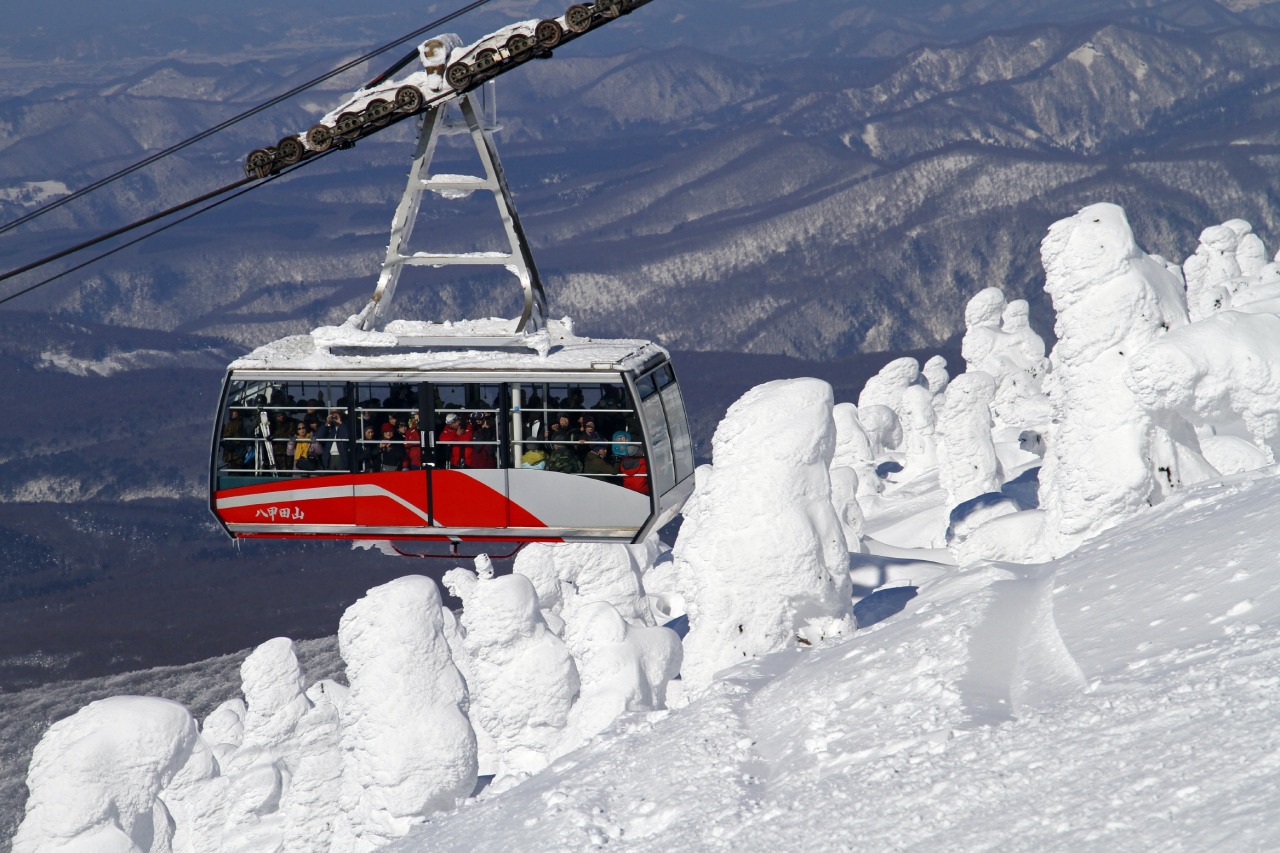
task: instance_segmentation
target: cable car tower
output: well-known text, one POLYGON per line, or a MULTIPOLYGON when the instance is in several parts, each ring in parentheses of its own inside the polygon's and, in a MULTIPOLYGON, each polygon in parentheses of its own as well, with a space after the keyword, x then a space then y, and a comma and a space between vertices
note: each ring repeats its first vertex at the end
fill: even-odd
POLYGON ((501 267, 515 275, 523 290, 524 304, 514 332, 532 335, 545 329, 546 296, 491 135, 497 131, 495 84, 489 81, 484 104, 477 104, 477 91, 468 92, 455 102, 446 101, 428 109, 424 114, 406 188, 393 217, 391 237, 372 298, 360 316, 360 328, 368 332, 380 329, 384 323, 404 266, 487 265, 501 267), (408 252, 424 192, 444 199, 462 196, 485 190, 493 195, 509 246, 508 252, 408 252), (441 137, 469 133, 485 173, 483 177, 434 175, 430 167, 441 137), (449 115, 451 105, 455 103, 463 121, 449 115))

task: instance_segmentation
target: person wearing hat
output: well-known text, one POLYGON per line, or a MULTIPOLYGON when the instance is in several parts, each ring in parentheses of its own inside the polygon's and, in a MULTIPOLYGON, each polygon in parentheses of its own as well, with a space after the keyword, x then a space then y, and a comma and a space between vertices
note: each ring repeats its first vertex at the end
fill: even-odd
POLYGON ((477 412, 471 416, 474 446, 470 448, 471 454, 468 467, 493 469, 497 467, 495 442, 496 434, 489 413, 477 412))
POLYGON ((395 429, 391 424, 383 425, 381 440, 378 446, 381 460, 381 470, 385 472, 402 470, 406 458, 403 440, 396 436, 395 429))
POLYGON ((446 459, 446 468, 471 468, 472 454, 472 447, 469 443, 473 441, 474 434, 469 421, 455 413, 449 413, 445 419, 445 425, 439 438, 440 443, 449 442, 458 444, 449 450, 446 459))

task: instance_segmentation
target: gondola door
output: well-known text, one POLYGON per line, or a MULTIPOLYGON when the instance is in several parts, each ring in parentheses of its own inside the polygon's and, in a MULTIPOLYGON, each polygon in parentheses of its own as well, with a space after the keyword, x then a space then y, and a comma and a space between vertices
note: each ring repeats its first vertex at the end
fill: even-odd
POLYGON ((423 384, 423 464, 428 483, 426 493, 433 526, 478 535, 481 531, 492 530, 499 534, 510 526, 507 467, 500 431, 504 429, 505 389, 500 383, 469 382, 440 382, 423 384))

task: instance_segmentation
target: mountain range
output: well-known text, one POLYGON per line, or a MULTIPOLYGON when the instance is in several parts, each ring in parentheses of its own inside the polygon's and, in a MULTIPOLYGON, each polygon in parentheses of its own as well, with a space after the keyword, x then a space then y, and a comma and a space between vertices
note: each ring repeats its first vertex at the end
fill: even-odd
MULTIPOLYGON (((776 353, 811 359, 934 345, 956 336, 966 296, 992 283, 1029 300, 1043 334, 1051 331, 1036 258, 1038 241, 1048 223, 1086 203, 1109 199, 1136 211, 1134 226, 1142 245, 1178 261, 1190 253, 1204 224, 1242 216, 1266 238, 1276 233, 1274 208, 1280 11, 1276 5, 1188 0, 1174 3, 817 3, 657 0, 614 25, 500 81, 501 151, 556 312, 598 335, 644 334, 679 349, 776 353)), ((80 320, 215 336, 246 345, 347 317, 368 294, 411 150, 411 128, 402 126, 27 296, 22 307, 80 320)), ((8 83, 0 107, 0 188, 58 180, 74 188, 306 80, 388 34, 422 22, 390 3, 367 15, 199 13, 180 4, 151 20, 133 53, 122 56, 108 24, 91 34, 118 47, 106 56, 77 37, 0 40, 8 83)), ((0 256, 13 265, 238 178, 246 151, 304 128, 383 62, 369 64, 0 239, 0 256)), ((507 282, 438 274, 402 291, 401 314, 444 318, 510 313, 516 292, 507 282)), ((441 203, 424 215, 432 232, 466 239, 494 226, 488 207, 441 203)), ((510 19, 559 9, 548 3, 504 3, 451 25, 469 37, 510 19)), ((24 207, 0 201, 0 216, 12 220, 24 207)))

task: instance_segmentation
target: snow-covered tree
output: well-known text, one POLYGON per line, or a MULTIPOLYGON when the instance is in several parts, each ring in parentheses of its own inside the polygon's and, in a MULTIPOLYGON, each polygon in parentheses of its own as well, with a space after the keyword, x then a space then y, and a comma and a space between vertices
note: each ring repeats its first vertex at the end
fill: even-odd
POLYGON ((631 624, 607 601, 597 601, 582 606, 577 618, 568 625, 565 640, 574 657, 580 678, 580 696, 571 709, 563 737, 557 748, 558 754, 570 751, 605 729, 622 714, 664 709, 667 683, 679 673, 682 660, 682 650, 678 634, 667 628, 631 624))
POLYGON ((581 607, 599 601, 607 601, 628 621, 637 624, 653 624, 636 552, 626 544, 596 543, 544 544, 531 542, 515 559, 513 570, 528 577, 534 585, 545 619, 552 615, 570 624, 581 607))
POLYGON ((812 378, 771 382, 753 388, 731 406, 713 436, 713 464, 700 468, 674 552, 678 576, 690 615, 682 677, 691 688, 709 683, 717 671, 746 659, 847 633, 853 629, 847 546, 833 507, 829 468, 835 444, 832 391, 828 384, 812 378))
POLYGON ((48 853, 56 850, 125 853, 170 851, 175 822, 159 795, 200 749, 207 757, 209 752, 199 737, 195 721, 184 707, 171 701, 149 697, 119 696, 91 703, 73 715, 57 722, 46 732, 33 752, 27 778, 29 793, 25 816, 12 841, 13 853, 48 853))
POLYGON ((1240 241, 1240 234, 1228 225, 1216 225, 1202 230, 1196 252, 1183 263, 1188 311, 1191 320, 1198 320, 1211 315, 1222 307, 1218 292, 1230 292, 1237 288, 1232 285, 1240 279, 1242 271, 1236 254, 1240 241))
POLYGON ((1096 203, 1053 225, 1041 246, 1047 290, 1055 305, 1057 342, 1051 354, 1050 396, 1055 424, 1040 477, 1040 504, 1046 514, 1046 541, 1058 553, 1118 523, 1152 502, 1182 480, 1168 434, 1159 428, 1125 383, 1125 372, 1134 355, 1172 329, 1187 324, 1181 284, 1176 275, 1137 246, 1122 208, 1096 203))
POLYGON ((937 407, 937 445, 940 484, 947 493, 948 505, 952 507, 979 495, 1000 490, 1001 472, 993 441, 990 405, 995 393, 995 382, 988 374, 974 371, 955 377, 939 400, 937 407))
POLYGON ((863 424, 855 404, 845 402, 834 405, 833 415, 836 437, 831 467, 833 471, 839 468, 850 468, 855 474, 858 496, 871 496, 883 490, 882 480, 876 475, 877 455, 883 450, 879 445, 879 436, 873 437, 863 424))
POLYGON ((903 438, 901 448, 903 452, 903 466, 909 476, 919 476, 936 468, 937 463, 936 442, 936 415, 933 404, 933 396, 927 388, 915 384, 904 391, 899 402, 903 438))
POLYGON ((867 381, 857 401, 857 405, 860 412, 865 407, 875 405, 884 405, 900 415, 899 406, 902 395, 908 387, 918 384, 920 376, 919 364, 913 357, 902 357, 891 361, 867 381))
POLYGON ((944 391, 950 380, 950 376, 948 372, 946 359, 940 355, 934 355, 926 361, 921 370, 921 376, 924 380, 930 393, 936 396, 944 391))
POLYGON ((468 717, 468 688, 454 664, 444 634, 439 593, 434 580, 410 575, 372 589, 344 613, 339 628, 339 644, 351 690, 342 707, 340 740, 342 753, 339 817, 333 832, 332 848, 336 851, 365 851, 402 835, 434 811, 453 808, 473 790, 477 776, 476 740, 468 717))
POLYGON ((579 676, 572 657, 564 642, 549 629, 540 609, 538 596, 530 579, 521 573, 498 577, 480 575, 464 569, 453 569, 445 575, 446 586, 465 603, 461 620, 465 633, 463 641, 469 659, 472 721, 489 737, 494 754, 482 756, 482 766, 497 777, 495 785, 543 770, 553 755, 579 692, 579 676))

